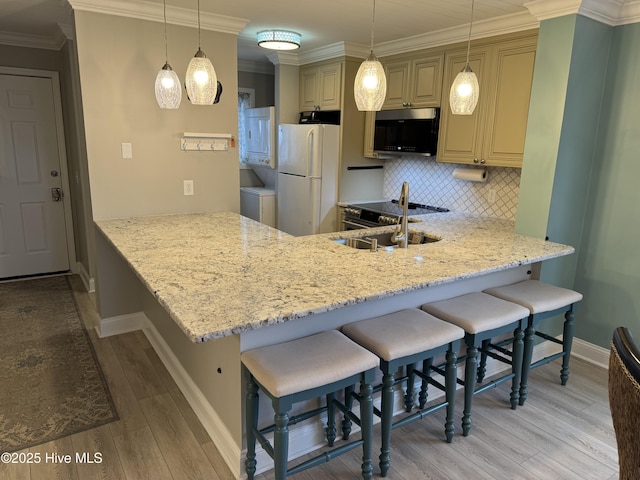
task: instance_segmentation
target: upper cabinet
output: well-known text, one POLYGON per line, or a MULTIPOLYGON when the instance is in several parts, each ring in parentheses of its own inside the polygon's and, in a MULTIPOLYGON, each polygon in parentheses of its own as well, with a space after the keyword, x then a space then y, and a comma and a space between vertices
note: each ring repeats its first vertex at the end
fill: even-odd
POLYGON ((383 110, 393 109, 410 108, 435 107, 440 105, 444 53, 434 53, 427 56, 418 54, 413 56, 397 59, 392 58, 383 62, 387 79, 387 92, 383 110))
POLYGON ((318 109, 325 110, 341 110, 342 88, 342 62, 334 62, 311 67, 304 67, 300 69, 299 104, 300 111, 306 111, 318 109))
POLYGON ((537 34, 516 39, 478 46, 471 46, 470 66, 478 77, 480 88, 479 102, 473 114, 469 116, 452 114, 448 104, 449 89, 458 72, 466 65, 466 48, 446 51, 443 85, 440 129, 437 160, 442 162, 478 164, 493 166, 521 167, 522 163, 537 40, 537 34))

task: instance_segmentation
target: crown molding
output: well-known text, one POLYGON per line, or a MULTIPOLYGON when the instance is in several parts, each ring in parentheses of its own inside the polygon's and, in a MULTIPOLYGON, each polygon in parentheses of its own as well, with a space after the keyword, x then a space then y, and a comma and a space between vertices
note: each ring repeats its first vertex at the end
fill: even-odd
POLYGON ((21 47, 51 50, 60 50, 59 38, 48 35, 36 35, 24 34, 12 32, 0 31, 0 45, 5 45, 17 47, 21 47))
POLYGON ((237 68, 239 72, 240 71, 254 73, 267 74, 274 75, 274 67, 272 64, 261 62, 262 63, 250 61, 238 60, 237 68))
MULTIPOLYGON (((410 51, 441 46, 461 42, 466 42, 469 34, 469 28, 468 24, 424 34, 375 45, 374 51, 378 57, 393 55, 410 51)), ((471 39, 477 39, 539 28, 539 22, 531 14, 524 12, 482 21, 473 22, 471 39)))
MULTIPOLYGON (((428 48, 466 41, 468 37, 468 25, 461 26, 374 45, 374 52, 376 56, 381 57, 428 48)), ((477 39, 538 28, 540 23, 530 13, 524 13, 509 15, 485 21, 473 23, 472 39, 477 39)), ((340 42, 298 54, 298 65, 302 65, 342 56, 349 56, 366 59, 370 52, 370 46, 340 42)))
POLYGON ((531 0, 523 4, 538 21, 574 14, 579 14, 592 19, 611 26, 616 26, 640 22, 640 0, 531 0))
MULTIPOLYGON (((164 23, 163 4, 141 0, 67 0, 74 10, 120 16, 164 23)), ((200 11, 200 29, 238 35, 245 27, 250 20, 200 11)), ((198 28, 197 10, 169 6, 166 7, 167 23, 183 26, 198 28)))
POLYGON ((280 51, 275 51, 268 54, 267 57, 270 62, 274 65, 287 65, 300 66, 299 55, 295 53, 280 51))

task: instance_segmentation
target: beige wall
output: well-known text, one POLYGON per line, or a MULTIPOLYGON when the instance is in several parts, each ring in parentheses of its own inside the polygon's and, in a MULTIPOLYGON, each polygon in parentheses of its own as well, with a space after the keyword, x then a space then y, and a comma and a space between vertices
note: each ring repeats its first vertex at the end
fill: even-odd
MULTIPOLYGON (((179 140, 183 132, 231 133, 237 137, 237 67, 236 36, 202 30, 202 49, 212 61, 224 89, 220 103, 210 106, 196 106, 189 104, 185 94, 179 110, 162 110, 157 105, 154 94, 155 77, 164 61, 163 23, 81 11, 75 13, 77 45, 85 125, 92 206, 94 219, 206 211, 239 211, 239 173, 237 148, 224 152, 182 152, 179 140), (124 141, 133 145, 133 159, 121 159, 121 145, 124 141), (194 180, 194 196, 183 196, 183 182, 187 179, 194 180)), ((197 49, 197 31, 192 28, 168 25, 169 62, 182 80, 189 60, 197 49)))

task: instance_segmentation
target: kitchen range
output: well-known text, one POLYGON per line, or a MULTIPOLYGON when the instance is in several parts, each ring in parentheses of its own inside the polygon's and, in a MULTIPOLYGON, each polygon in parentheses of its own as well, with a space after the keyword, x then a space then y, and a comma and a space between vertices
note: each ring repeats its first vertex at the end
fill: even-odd
MULTIPOLYGON (((356 204, 350 204, 344 209, 343 230, 352 230, 378 227, 398 224, 403 214, 403 210, 396 199, 391 201, 356 204)), ((414 216, 444 212, 448 212, 450 209, 409 202, 408 207, 408 213, 410 217, 414 216)))

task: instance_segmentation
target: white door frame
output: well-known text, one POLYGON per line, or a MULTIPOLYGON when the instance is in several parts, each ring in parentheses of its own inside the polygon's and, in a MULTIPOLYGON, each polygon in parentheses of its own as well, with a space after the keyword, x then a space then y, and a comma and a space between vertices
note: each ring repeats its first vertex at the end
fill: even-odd
POLYGON ((67 251, 70 271, 77 274, 72 207, 71 209, 70 189, 65 140, 59 73, 55 71, 50 71, 0 66, 0 74, 48 78, 52 80, 54 109, 58 150, 58 154, 60 161, 60 169, 63 192, 63 196, 62 200, 65 213, 65 223, 67 242, 67 251))

